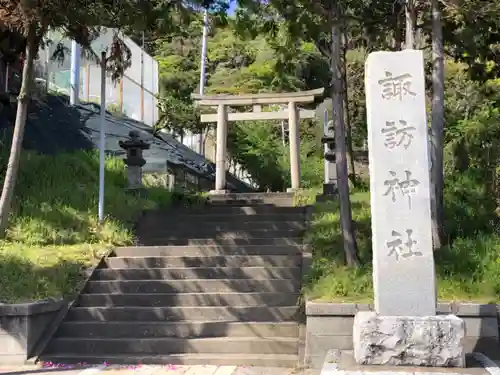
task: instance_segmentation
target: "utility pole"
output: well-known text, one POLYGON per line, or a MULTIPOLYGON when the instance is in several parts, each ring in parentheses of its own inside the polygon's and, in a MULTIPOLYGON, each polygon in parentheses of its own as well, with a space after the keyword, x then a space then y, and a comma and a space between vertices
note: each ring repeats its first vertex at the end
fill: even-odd
POLYGON ((76 41, 72 40, 71 45, 71 66, 70 89, 70 105, 76 105, 79 103, 80 81, 80 63, 81 47, 76 41))
POLYGON ((140 96, 140 101, 141 99, 140 108, 140 115, 141 121, 144 121, 144 49, 145 45, 144 36, 144 31, 142 32, 141 43, 142 43, 141 50, 141 69, 140 96))

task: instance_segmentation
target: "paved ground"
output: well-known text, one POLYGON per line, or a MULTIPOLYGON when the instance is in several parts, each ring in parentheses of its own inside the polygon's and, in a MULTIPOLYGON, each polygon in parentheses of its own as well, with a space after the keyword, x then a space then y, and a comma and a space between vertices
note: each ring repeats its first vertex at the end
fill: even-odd
POLYGON ((477 353, 470 354, 466 356, 466 368, 436 368, 432 367, 378 366, 370 366, 358 365, 355 361, 352 352, 333 350, 327 353, 323 367, 321 371, 321 375, 500 375, 500 370, 497 365, 487 357, 481 354, 477 353))
POLYGON ((325 364, 322 370, 261 367, 231 366, 185 366, 175 365, 153 366, 146 365, 130 366, 122 366, 105 364, 93 366, 77 366, 50 364, 43 366, 0 366, 0 375, 500 375, 499 363, 495 363, 482 355, 467 357, 467 367, 462 369, 454 368, 393 367, 375 366, 359 366, 347 355, 334 361, 332 356, 330 362, 325 364))
POLYGON ((319 375, 320 370, 302 370, 286 368, 255 367, 225 366, 178 366, 174 365, 158 366, 138 365, 140 366, 120 366, 103 364, 99 366, 92 366, 88 367, 63 365, 54 365, 45 367, 37 366, 6 366, 0 367, 0 375, 105 375, 319 375))

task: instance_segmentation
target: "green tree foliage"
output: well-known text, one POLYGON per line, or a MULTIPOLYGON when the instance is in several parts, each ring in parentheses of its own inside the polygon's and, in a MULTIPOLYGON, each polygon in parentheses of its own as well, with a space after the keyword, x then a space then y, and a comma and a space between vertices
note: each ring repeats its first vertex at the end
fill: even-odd
POLYGON ((199 82, 199 66, 201 42, 201 36, 202 20, 196 19, 186 26, 185 33, 169 35, 155 40, 154 54, 159 64, 160 84, 160 96, 171 96, 186 101, 190 101, 190 94, 197 89, 199 82))
MULTIPOLYGON (((289 148, 287 142, 283 143, 281 130, 278 124, 268 121, 251 121, 235 123, 229 135, 228 149, 235 161, 242 165, 262 190, 283 191, 290 185, 290 167, 289 148)), ((303 121, 301 129, 301 186, 305 188, 317 187, 322 183, 323 175, 323 167, 321 147, 317 147, 315 140, 316 127, 314 123, 303 121)))
MULTIPOLYGON (((236 18, 222 27, 211 27, 208 49, 206 93, 238 94, 271 91, 289 91, 325 87, 328 94, 337 93, 332 99, 337 103, 343 89, 347 89, 348 117, 353 147, 364 147, 366 136, 366 123, 364 83, 364 62, 368 53, 374 50, 399 50, 405 41, 405 15, 404 2, 385 1, 371 2, 348 0, 336 2, 295 0, 291 2, 242 0, 236 18), (337 66, 331 65, 333 51, 338 58, 338 49, 342 58, 347 50, 345 73, 347 81, 344 87, 334 84, 342 75, 331 77, 337 66), (332 27, 336 28, 334 34, 342 36, 332 41, 332 27)), ((481 194, 483 207, 489 207, 499 197, 497 185, 498 145, 491 138, 497 139, 498 83, 492 79, 498 77, 500 34, 500 8, 495 1, 456 0, 439 2, 446 60, 445 103, 445 195, 448 199, 455 194, 465 194, 482 181, 481 194)), ((262 188, 281 190, 287 183, 287 146, 282 144, 282 135, 278 122, 231 124, 229 146, 231 155, 252 174, 262 188)), ((201 28, 199 21, 181 43, 170 37, 157 52, 162 62, 162 86, 164 95, 175 97, 191 105, 189 93, 197 90, 199 78, 199 59, 201 28)), ((321 183, 322 146, 319 142, 324 107, 333 119, 332 102, 327 100, 318 110, 317 123, 302 129, 303 163, 315 162, 302 167, 303 185, 321 183), (308 174, 310 170, 320 176, 317 180, 308 174)), ((428 107, 430 112, 434 93, 442 82, 435 69, 437 65, 431 55, 432 21, 431 0, 415 2, 415 43, 424 49, 427 61, 428 107)), ((447 223, 448 236, 453 237, 481 220, 451 228, 447 223)), ((451 218, 461 209, 447 205, 446 209, 451 218)), ((441 54, 434 39, 434 56, 441 54)), ((477 228, 492 224, 489 219, 477 228)), ((442 105, 432 107, 437 112, 442 105)))
MULTIPOLYGON (((211 29, 208 42, 207 65, 206 77, 207 81, 206 92, 210 94, 237 94, 267 92, 283 92, 313 89, 327 85, 330 80, 328 62, 311 42, 299 44, 292 50, 280 50, 264 35, 246 39, 235 32, 235 23, 230 19, 227 25, 211 29)), ((188 26, 192 33, 189 37, 168 37, 157 42, 156 54, 160 67, 160 85, 161 97, 159 103, 161 116, 157 128, 167 128, 179 135, 186 130, 197 131, 202 129, 198 111, 192 104, 190 93, 198 91, 199 77, 199 65, 201 42, 201 23, 197 21, 188 26)), ((274 191, 283 191, 289 184, 289 174, 288 145, 283 146, 280 122, 275 121, 255 122, 232 123, 229 128, 229 140, 228 145, 230 154, 253 178, 262 189, 270 189, 274 191)), ((309 164, 302 167, 303 186, 310 186, 320 182, 321 174, 313 173, 321 164, 321 145, 317 144, 320 136, 316 130, 323 127, 313 122, 301 121, 303 132, 301 147, 303 155, 302 161, 309 164), (316 157, 311 161, 313 153, 316 157)))
POLYGON ((197 134, 201 129, 201 123, 198 109, 188 102, 173 96, 167 96, 158 98, 158 107, 160 116, 155 126, 155 130, 168 129, 177 135, 185 135, 186 130, 197 134))
POLYGON ((196 91, 199 83, 199 53, 201 41, 201 33, 202 23, 196 18, 187 25, 184 33, 176 33, 156 40, 154 54, 159 63, 160 85, 160 96, 158 101, 159 119, 155 125, 156 129, 167 129, 178 135, 184 135, 187 130, 196 133, 202 130, 202 125, 199 119, 199 111, 194 107, 190 97, 191 93, 196 91))
MULTIPOLYGON (((211 0, 178 3, 162 0, 112 0, 103 0, 88 2, 73 0, 44 0, 36 1, 14 0, 0 0, 0 26, 23 37, 26 42, 26 50, 22 76, 22 83, 18 99, 18 104, 11 151, 3 183, 2 193, 0 199, 0 236, 5 235, 12 204, 19 166, 30 92, 33 80, 34 61, 44 38, 49 30, 56 29, 77 42, 92 54, 91 43, 99 34, 103 27, 114 29, 116 33, 107 58, 103 63, 111 70, 113 79, 117 79, 130 64, 131 55, 129 50, 117 35, 120 30, 126 31, 149 32, 172 30, 173 25, 182 24, 184 14, 191 14, 194 7, 201 5, 205 7, 220 5, 217 1, 211 0)), ((226 2, 220 2, 222 8, 226 2)))
POLYGON ((292 50, 298 45, 305 42, 314 43, 317 48, 329 62, 329 70, 332 78, 330 83, 327 87, 332 100, 333 120, 333 126, 335 130, 335 147, 338 192, 340 201, 340 216, 347 264, 354 267, 358 266, 357 248, 352 219, 351 205, 349 193, 349 168, 353 177, 352 148, 349 118, 347 111, 346 80, 346 66, 345 62, 347 43, 347 30, 353 21, 353 15, 364 12, 365 2, 349 1, 296 0, 291 3, 271 0, 265 3, 253 0, 241 0, 242 8, 237 17, 243 28, 247 27, 266 33, 271 37, 278 40, 277 46, 279 50, 292 50))
POLYGON ((500 2, 493 0, 457 0, 453 1, 445 1, 443 23, 444 29, 445 51, 457 61, 466 62, 466 68, 472 78, 483 81, 489 79, 499 77, 500 73, 500 30, 500 2))
POLYGON ((238 163, 244 167, 261 189, 275 191, 282 191, 287 185, 287 169, 283 167, 283 157, 286 153, 286 147, 282 146, 280 137, 269 122, 249 122, 251 121, 233 124, 228 141, 229 152, 238 163))
MULTIPOLYGON (((208 42, 207 67, 206 76, 208 93, 236 93, 277 92, 312 89, 320 87, 329 81, 328 62, 311 43, 302 43, 286 54, 272 46, 264 36, 258 36, 254 39, 246 40, 237 35, 234 24, 231 20, 227 26, 211 30, 208 42)), ((168 37, 157 41, 155 55, 160 65, 160 90, 162 95, 175 97, 188 101, 190 94, 198 90, 201 41, 201 23, 197 21, 188 26, 192 32, 189 37, 168 37)))

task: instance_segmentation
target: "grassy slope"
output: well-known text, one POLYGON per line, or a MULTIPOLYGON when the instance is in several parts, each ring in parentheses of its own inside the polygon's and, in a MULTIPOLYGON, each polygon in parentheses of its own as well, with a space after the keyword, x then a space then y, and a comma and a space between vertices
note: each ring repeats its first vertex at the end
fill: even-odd
MULTIPOLYGON (((305 292, 309 298, 322 300, 367 302, 373 299, 371 259, 371 235, 369 194, 364 191, 352 194, 353 219, 356 223, 356 235, 359 253, 363 266, 358 270, 349 269, 344 266, 343 251, 341 242, 338 209, 337 203, 316 204, 312 225, 306 237, 313 247, 314 260, 313 266, 308 278, 305 292)), ((500 236, 493 231, 455 238, 453 245, 435 252, 439 300, 495 302, 500 302, 500 236)))
MULTIPOLYGON (((162 207, 170 205, 171 197, 169 192, 159 188, 148 188, 148 198, 142 198, 125 193, 126 180, 124 164, 120 159, 112 158, 106 160, 105 214, 108 216, 106 221, 99 229, 97 219, 98 179, 98 153, 89 153, 59 154, 55 156, 45 156, 24 152, 21 164, 21 169, 16 190, 15 206, 7 239, 0 243, 0 302, 17 302, 64 296, 72 293, 83 279, 82 269, 94 263, 106 249, 114 245, 130 244, 133 239, 132 224, 143 209, 162 207)), ((0 160, 0 165, 5 165, 5 160, 0 160)))

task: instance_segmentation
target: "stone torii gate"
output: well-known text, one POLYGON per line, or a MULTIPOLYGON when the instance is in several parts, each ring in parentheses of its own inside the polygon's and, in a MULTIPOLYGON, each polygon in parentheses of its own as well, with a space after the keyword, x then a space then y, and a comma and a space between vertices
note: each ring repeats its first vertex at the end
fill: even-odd
POLYGON ((287 191, 294 191, 300 188, 300 142, 299 123, 300 119, 315 118, 315 110, 298 110, 297 103, 310 103, 314 101, 315 97, 323 94, 324 88, 319 89, 292 93, 268 93, 244 95, 206 95, 194 94, 190 95, 198 105, 204 106, 217 107, 217 114, 201 114, 201 123, 217 122, 216 137, 216 172, 215 189, 210 194, 226 194, 226 169, 227 147, 228 121, 287 120, 289 125, 290 164, 291 174, 291 188, 287 191), (274 112, 262 112, 262 105, 271 105, 274 104, 288 104, 288 109, 274 112), (228 106, 248 106, 253 105, 253 112, 244 112, 228 113, 228 106))

